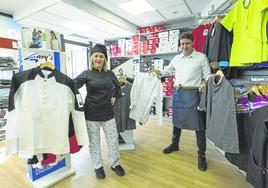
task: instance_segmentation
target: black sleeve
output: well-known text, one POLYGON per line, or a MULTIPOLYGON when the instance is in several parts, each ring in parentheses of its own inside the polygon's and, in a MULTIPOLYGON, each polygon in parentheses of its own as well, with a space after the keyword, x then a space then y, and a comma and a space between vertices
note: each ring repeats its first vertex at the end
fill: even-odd
POLYGON ((122 95, 120 84, 115 74, 111 71, 112 76, 112 80, 115 88, 114 91, 113 97, 118 98, 120 98, 122 95))
POLYGON ((77 88, 75 85, 74 81, 71 80, 70 83, 70 87, 75 97, 75 110, 78 111, 84 111, 83 104, 83 102, 82 97, 77 88))
POLYGON ((87 81, 88 75, 88 71, 83 71, 82 73, 75 78, 74 77, 73 83, 74 81, 74 87, 77 89, 81 88, 87 81))
POLYGON ((11 81, 10 94, 9 92, 8 110, 9 112, 15 109, 14 98, 14 96, 19 86, 19 85, 15 76, 14 74, 11 81))

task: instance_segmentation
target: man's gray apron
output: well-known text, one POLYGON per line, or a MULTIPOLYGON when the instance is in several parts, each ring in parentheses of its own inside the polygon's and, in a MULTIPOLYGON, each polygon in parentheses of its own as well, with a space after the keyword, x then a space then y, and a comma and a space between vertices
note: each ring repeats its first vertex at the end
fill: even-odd
POLYGON ((173 109, 173 117, 172 121, 174 126, 182 129, 197 130, 204 130, 205 128, 204 126, 200 126, 199 123, 198 113, 197 108, 199 104, 199 93, 198 88, 194 89, 190 87, 189 88, 183 87, 179 87, 181 88, 174 88, 172 105, 173 109))

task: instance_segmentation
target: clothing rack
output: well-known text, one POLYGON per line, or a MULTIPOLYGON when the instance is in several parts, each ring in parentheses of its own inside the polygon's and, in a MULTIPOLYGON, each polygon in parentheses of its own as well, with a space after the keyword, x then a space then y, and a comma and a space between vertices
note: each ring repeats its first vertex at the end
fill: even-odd
POLYGON ((210 15, 202 19, 209 20, 209 22, 212 22, 214 20, 215 16, 221 16, 226 15, 233 6, 237 1, 238 0, 227 0, 223 2, 217 9, 210 13, 208 14, 210 15))

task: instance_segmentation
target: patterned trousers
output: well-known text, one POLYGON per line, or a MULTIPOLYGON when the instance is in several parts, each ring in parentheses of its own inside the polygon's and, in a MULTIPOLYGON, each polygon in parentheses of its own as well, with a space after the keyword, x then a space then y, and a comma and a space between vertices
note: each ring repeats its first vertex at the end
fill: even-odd
POLYGON ((100 128, 101 126, 103 130, 105 135, 106 142, 108 146, 109 158, 110 163, 112 167, 119 165, 119 158, 120 160, 119 150, 118 135, 116 127, 115 119, 114 118, 108 121, 86 121, 89 139, 89 149, 91 157, 92 160, 94 164, 94 168, 97 169, 103 166, 101 147, 100 128))

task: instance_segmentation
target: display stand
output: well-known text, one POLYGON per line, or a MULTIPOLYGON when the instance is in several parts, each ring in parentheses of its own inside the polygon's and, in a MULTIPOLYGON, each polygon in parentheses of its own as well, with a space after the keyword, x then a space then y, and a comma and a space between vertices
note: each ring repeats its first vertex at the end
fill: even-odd
POLYGON ((133 130, 125 130, 125 131, 120 133, 120 134, 124 140, 126 142, 124 143, 119 145, 119 150, 132 150, 136 147, 134 147, 133 130))
MULTIPOLYGON (((75 174, 75 170, 71 168, 71 161, 70 154, 66 154, 63 159, 53 166, 45 166, 41 169, 35 168, 31 165, 28 166, 28 172, 27 176, 30 181, 34 187, 39 188, 45 188, 50 186, 64 179, 65 178, 75 174)), ((48 59, 52 60, 56 69, 62 71, 60 72, 66 73, 62 68, 66 66, 64 65, 65 59, 65 53, 61 53, 52 51, 53 50, 35 49, 24 48, 19 50, 20 58, 20 62, 19 66, 21 71, 33 68, 37 66, 42 63, 48 59)))
POLYGON ((28 178, 35 188, 45 188, 49 187, 66 178, 74 174, 75 174, 75 170, 71 168, 71 166, 70 155, 68 154, 66 155, 65 155, 64 159, 58 162, 56 165, 52 166, 44 167, 44 169, 33 168, 32 165, 29 165, 29 173, 27 174, 27 178, 28 178))

